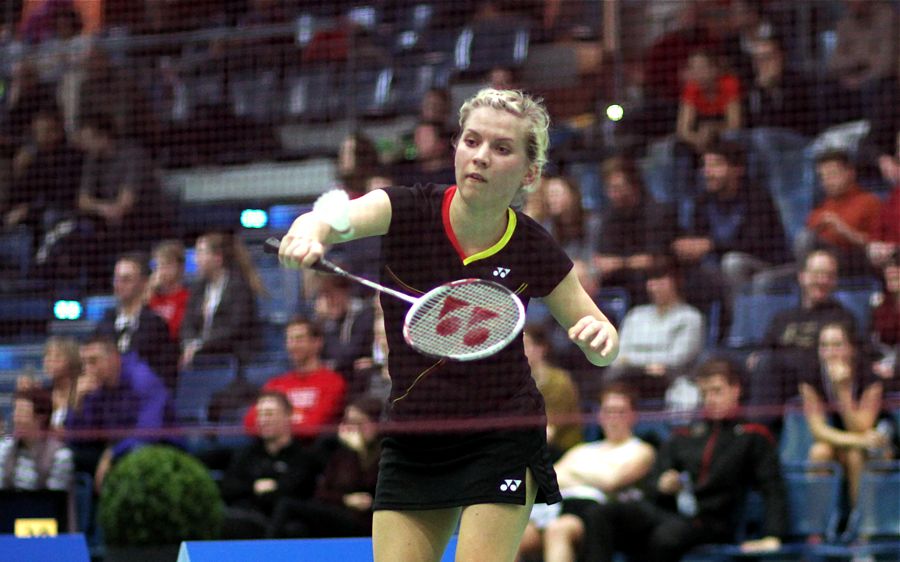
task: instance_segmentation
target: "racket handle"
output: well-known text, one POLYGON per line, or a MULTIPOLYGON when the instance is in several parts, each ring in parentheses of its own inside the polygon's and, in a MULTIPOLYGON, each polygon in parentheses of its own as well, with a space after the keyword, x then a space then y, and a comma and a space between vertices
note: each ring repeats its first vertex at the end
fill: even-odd
MULTIPOLYGON (((340 268, 333 263, 323 257, 322 257, 311 266, 311 269, 322 272, 335 274, 339 272, 340 268)), ((277 255, 279 251, 281 240, 275 237, 270 237, 264 241, 263 245, 265 253, 277 255)))

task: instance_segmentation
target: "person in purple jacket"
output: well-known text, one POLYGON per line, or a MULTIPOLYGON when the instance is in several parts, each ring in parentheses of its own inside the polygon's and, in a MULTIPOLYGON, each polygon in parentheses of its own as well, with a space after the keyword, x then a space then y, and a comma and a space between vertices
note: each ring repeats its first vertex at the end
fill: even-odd
POLYGON ((66 423, 67 430, 90 430, 94 432, 112 432, 98 438, 94 433, 88 436, 75 434, 76 468, 94 473, 95 488, 100 491, 105 476, 115 461, 132 450, 150 442, 159 440, 151 431, 163 428, 170 412, 170 394, 162 382, 146 363, 141 362, 134 354, 120 354, 115 341, 108 336, 98 334, 87 340, 81 347, 83 371, 77 382, 75 394, 75 406, 70 410, 66 423))

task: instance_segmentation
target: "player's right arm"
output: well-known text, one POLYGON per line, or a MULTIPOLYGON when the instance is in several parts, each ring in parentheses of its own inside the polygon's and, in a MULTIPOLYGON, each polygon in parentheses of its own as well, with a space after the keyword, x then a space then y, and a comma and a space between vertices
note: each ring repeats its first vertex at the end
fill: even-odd
POLYGON ((282 239, 279 251, 279 259, 283 265, 290 267, 308 267, 317 261, 324 253, 327 245, 373 236, 386 234, 390 225, 392 213, 390 200, 385 190, 377 189, 349 202, 349 232, 342 233, 337 231, 313 212, 306 213, 296 218, 288 232, 282 239))

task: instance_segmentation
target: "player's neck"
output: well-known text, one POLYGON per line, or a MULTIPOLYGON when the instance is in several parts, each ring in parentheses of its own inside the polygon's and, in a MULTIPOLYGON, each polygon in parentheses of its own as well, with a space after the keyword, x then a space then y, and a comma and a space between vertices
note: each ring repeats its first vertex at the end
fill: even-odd
POLYGON ((491 247, 501 239, 507 227, 508 215, 507 207, 497 208, 474 208, 462 201, 460 197, 455 197, 450 207, 450 222, 458 241, 468 256, 491 247))

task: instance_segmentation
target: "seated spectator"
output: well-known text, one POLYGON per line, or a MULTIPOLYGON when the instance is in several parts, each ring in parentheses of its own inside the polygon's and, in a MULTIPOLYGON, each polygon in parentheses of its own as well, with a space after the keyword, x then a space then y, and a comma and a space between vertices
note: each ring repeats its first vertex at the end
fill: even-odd
POLYGON ((384 402, 376 397, 361 397, 347 407, 338 430, 338 447, 331 454, 311 500, 283 498, 276 507, 269 536, 273 538, 292 537, 310 538, 372 536, 372 505, 377 481, 380 456, 380 436, 377 423, 381 418, 384 402))
POLYGON ((348 382, 348 391, 347 402, 352 403, 358 398, 364 396, 376 396, 387 402, 391 387, 391 381, 387 367, 388 345, 385 331, 383 311, 378 300, 373 300, 374 315, 373 326, 373 339, 371 355, 359 358, 354 362, 352 378, 348 382))
POLYGON ((46 433, 49 429, 52 405, 50 392, 36 386, 17 390, 14 395, 14 404, 12 433, 3 437, 0 441, 0 489, 31 490, 47 489, 68 491, 72 488, 74 468, 72 451, 62 442, 55 437, 46 433))
POLYGON ((52 86, 41 82, 34 62, 26 57, 12 64, 10 83, 0 110, 0 159, 8 159, 13 157, 16 151, 25 142, 25 138, 35 116, 41 109, 56 109, 56 98, 52 86))
MULTIPOLYGON (((69 410, 74 400, 77 380, 81 372, 81 362, 79 346, 74 339, 52 335, 45 343, 43 361, 43 373, 49 380, 52 405, 52 410, 49 420, 49 426, 55 429, 63 428, 69 410)), ((23 376, 17 380, 17 389, 25 389, 40 385, 37 381, 31 378, 23 376)))
POLYGON ((826 117, 829 123, 838 123, 858 119, 868 119, 874 124, 890 115, 890 106, 896 104, 896 80, 893 75, 897 67, 898 49, 885 46, 896 45, 898 19, 895 8, 882 0, 846 0, 844 13, 837 23, 835 47, 826 64, 831 80, 824 94, 826 117))
POLYGON ((592 536, 586 535, 585 523, 582 519, 584 507, 596 503, 632 501, 643 496, 638 486, 653 466, 655 453, 652 447, 635 436, 632 431, 635 424, 637 395, 628 387, 619 383, 611 383, 600 394, 597 418, 604 435, 602 440, 577 445, 568 451, 554 465, 563 499, 563 503, 552 506, 536 506, 524 534, 519 552, 521 556, 542 552, 545 560, 593 560, 595 544, 592 536))
POLYGON ((872 238, 866 248, 871 263, 877 268, 881 267, 893 257, 900 255, 900 131, 896 136, 896 155, 884 155, 878 159, 883 179, 890 185, 895 186, 888 198, 882 205, 876 228, 872 238))
POLYGON ((140 360, 148 364, 152 370, 164 383, 170 392, 174 393, 177 377, 178 344, 176 340, 172 339, 164 320, 146 305, 145 298, 147 292, 150 270, 147 256, 140 253, 131 253, 120 256, 115 264, 113 280, 113 292, 116 299, 116 306, 107 310, 96 328, 97 332, 115 339, 119 352, 123 354, 134 352, 140 360))
POLYGON ((60 115, 52 109, 47 108, 36 111, 31 125, 31 141, 18 151, 13 161, 13 171, 8 202, 8 208, 3 217, 3 228, 10 228, 20 225, 25 225, 36 240, 43 240, 61 220, 73 218, 81 174, 82 154, 67 143, 60 115))
POLYGON ((835 255, 826 250, 815 250, 804 259, 797 277, 800 291, 800 305, 776 313, 767 327, 759 351, 748 356, 747 367, 751 372, 749 400, 753 405, 783 405, 785 401, 796 395, 797 383, 801 374, 815 371, 816 366, 816 349, 818 334, 824 324, 838 322, 855 328, 857 323, 854 315, 837 301, 834 297, 838 279, 838 263, 835 255))
POLYGON ((533 378, 544 399, 547 418, 547 439, 551 456, 556 459, 583 439, 580 418, 580 402, 578 390, 570 373, 551 364, 547 359, 550 349, 550 344, 546 330, 541 325, 530 325, 525 328, 523 338, 525 353, 533 378))
POLYGON ((784 51, 781 42, 776 38, 771 36, 755 39, 751 52, 753 69, 752 80, 748 82, 745 104, 746 108, 747 126, 753 128, 769 128, 788 129, 804 135, 813 136, 818 130, 819 118, 813 98, 815 90, 813 85, 802 75, 786 67, 784 51))
POLYGON ((209 232, 198 237, 196 244, 196 257, 198 272, 198 281, 192 286, 181 330, 182 352, 180 363, 182 368, 191 364, 196 354, 235 354, 241 359, 247 359, 255 341, 254 330, 257 318, 256 299, 265 289, 246 249, 238 237, 223 232, 209 232))
POLYGON ((628 290, 632 303, 643 304, 647 302, 646 288, 646 272, 659 264, 664 256, 668 255, 677 230, 677 221, 674 207, 655 202, 647 191, 639 172, 633 161, 618 156, 604 161, 601 170, 605 193, 609 204, 604 210, 601 218, 594 261, 604 286, 622 286, 628 290))
POLYGON ((185 263, 185 251, 183 243, 179 240, 166 240, 156 245, 153 250, 152 272, 149 283, 149 308, 158 314, 167 324, 170 335, 174 340, 179 341, 181 325, 186 309, 190 292, 183 282, 185 263))
POLYGON ((416 126, 413 135, 415 154, 415 160, 402 162, 395 166, 392 173, 398 185, 413 186, 411 185, 432 183, 440 185, 455 185, 455 173, 452 149, 453 145, 451 136, 445 128, 444 124, 420 121, 416 126))
POLYGON ((651 303, 634 307, 625 315, 620 332, 620 349, 618 358, 607 370, 604 376, 605 381, 622 380, 637 389, 642 399, 657 400, 662 399, 671 383, 680 376, 685 375, 702 350, 704 342, 704 317, 695 307, 685 303, 681 295, 679 272, 672 266, 663 266, 648 272, 647 289, 651 303))
POLYGON ((787 503, 775 439, 763 426, 742 422, 738 417, 741 392, 740 375, 729 362, 713 359, 704 363, 698 371, 697 380, 702 392, 704 418, 684 429, 678 429, 662 446, 655 465, 656 483, 653 496, 636 501, 592 505, 585 517, 585 536, 593 537, 597 548, 595 561, 612 562, 614 552, 623 551, 635 560, 662 562, 676 562, 695 545, 734 542, 738 519, 748 491, 752 488, 760 491, 765 503, 765 514, 761 530, 762 538, 743 542, 740 548, 745 551, 778 550, 787 527, 787 503))
POLYGON ((862 189, 857 182, 856 169, 848 154, 842 151, 830 151, 819 156, 816 161, 816 169, 826 198, 807 216, 806 229, 800 233, 794 243, 795 256, 803 256, 815 248, 828 248, 838 255, 842 275, 862 275, 868 272, 866 245, 874 238, 881 209, 881 201, 877 196, 862 189))
POLYGON ((746 283, 754 279, 754 275, 768 268, 788 261, 785 237, 779 213, 765 188, 749 185, 746 179, 746 155, 743 147, 735 143, 721 141, 708 146, 703 153, 704 191, 696 198, 691 227, 674 241, 673 250, 685 273, 692 291, 687 297, 687 301, 700 305, 707 303, 725 289, 724 297, 733 296, 746 283))
POLYGON ((91 432, 91 438, 75 435, 72 446, 76 456, 76 470, 94 473, 95 490, 99 491, 112 464, 130 451, 147 443, 159 441, 161 437, 150 434, 154 430, 161 430, 170 416, 171 404, 170 393, 146 363, 140 362, 134 354, 121 355, 114 339, 107 336, 94 335, 81 346, 81 358, 84 370, 76 385, 74 405, 70 410, 65 425, 67 430, 83 430, 91 432), (121 431, 137 430, 141 433, 122 436, 121 431), (102 437, 94 437, 95 432, 111 432, 102 437))
POLYGON ((536 191, 528 195, 526 206, 531 208, 527 213, 542 225, 563 248, 572 259, 590 263, 599 224, 595 216, 584 207, 580 187, 574 178, 565 175, 543 175, 536 191))
POLYGON ((286 497, 309 498, 312 494, 321 468, 316 457, 293 438, 291 430, 291 417, 292 407, 285 394, 275 391, 263 391, 256 401, 256 438, 253 443, 238 451, 227 470, 221 483, 222 496, 227 506, 222 531, 223 539, 248 539, 264 537, 271 522, 271 517, 278 501, 286 497))
POLYGON ((900 371, 897 367, 898 357, 900 350, 900 255, 885 264, 882 270, 884 287, 880 302, 872 312, 872 328, 874 343, 883 356, 873 367, 874 371, 883 381, 886 392, 900 392, 900 371))
POLYGON ((111 119, 101 114, 84 117, 79 133, 80 142, 86 153, 78 201, 78 212, 88 217, 86 239, 74 251, 80 251, 93 281, 106 276, 115 255, 130 250, 148 250, 151 243, 162 235, 168 218, 168 209, 164 208, 162 193, 156 181, 151 160, 141 147, 120 137, 111 119))
POLYGON ((340 145, 336 165, 336 172, 340 187, 349 193, 351 198, 359 197, 369 190, 367 184, 369 180, 380 168, 379 156, 376 145, 372 139, 360 132, 353 132, 343 139, 340 145))
POLYGON ((837 461, 844 467, 851 506, 856 504, 862 472, 867 460, 892 458, 894 453, 891 439, 897 435, 890 415, 882 412, 883 383, 871 376, 855 342, 855 334, 846 326, 839 323, 830 323, 823 326, 818 337, 819 373, 807 373, 799 386, 805 417, 815 441, 808 452, 810 461, 819 462, 837 461), (885 423, 879 425, 879 418, 883 414, 885 423))
POLYGON ((724 70, 718 56, 707 50, 698 50, 690 55, 684 72, 686 79, 681 95, 676 128, 676 134, 679 141, 676 152, 675 197, 687 195, 694 172, 696 156, 702 154, 722 133, 742 128, 741 88, 738 78, 724 70))
MULTIPOLYGON (((323 425, 336 422, 343 408, 346 392, 346 382, 341 375, 322 366, 320 356, 323 344, 321 330, 315 322, 302 317, 295 317, 289 321, 285 329, 285 344, 289 358, 293 367, 291 371, 269 379, 262 387, 262 391, 276 391, 285 394, 292 405, 291 425, 294 436, 313 437, 318 435, 323 425)), ((257 410, 252 406, 244 418, 245 427, 249 432, 256 426, 257 410)))
POLYGON ((325 365, 349 379, 352 375, 354 362, 359 358, 369 356, 373 338, 372 330, 374 317, 373 307, 367 300, 353 296, 351 282, 345 278, 333 275, 318 275, 319 285, 314 304, 315 310, 315 318, 322 328, 323 344, 322 355, 325 365))

